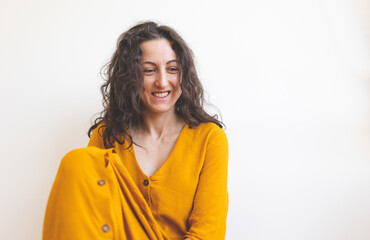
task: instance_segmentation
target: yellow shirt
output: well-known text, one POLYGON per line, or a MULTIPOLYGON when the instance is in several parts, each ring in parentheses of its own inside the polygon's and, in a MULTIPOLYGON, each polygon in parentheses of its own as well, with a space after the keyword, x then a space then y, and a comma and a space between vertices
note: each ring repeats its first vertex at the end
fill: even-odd
MULTIPOLYGON (((186 237, 196 240, 206 239, 210 240, 225 239, 226 222, 228 207, 227 176, 228 170, 228 145, 226 136, 223 130, 213 123, 203 123, 195 128, 190 128, 187 124, 181 132, 169 157, 159 170, 149 177, 141 170, 135 158, 134 147, 127 149, 127 141, 123 146, 116 143, 114 148, 149 206, 152 213, 161 228, 166 232, 170 239, 182 239, 186 237)), ((104 148, 103 139, 97 132, 98 127, 91 136, 88 146, 93 146, 104 148)))

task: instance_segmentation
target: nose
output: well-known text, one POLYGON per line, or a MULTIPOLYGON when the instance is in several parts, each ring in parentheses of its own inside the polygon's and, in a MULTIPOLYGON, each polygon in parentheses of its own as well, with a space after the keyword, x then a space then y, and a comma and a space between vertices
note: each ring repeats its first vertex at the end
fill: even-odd
POLYGON ((158 89, 163 89, 167 87, 168 83, 168 81, 167 77, 166 72, 165 70, 160 70, 162 71, 158 71, 158 72, 155 83, 156 87, 160 88, 158 89))

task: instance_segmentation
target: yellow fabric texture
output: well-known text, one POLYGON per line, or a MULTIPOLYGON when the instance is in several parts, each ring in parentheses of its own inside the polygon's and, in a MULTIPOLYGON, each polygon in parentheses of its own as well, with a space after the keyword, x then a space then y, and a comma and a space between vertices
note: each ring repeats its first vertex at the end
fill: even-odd
POLYGON ((134 150, 135 146, 128 148, 127 141, 123 146, 116 143, 114 149, 105 149, 101 135, 105 127, 95 129, 89 141, 89 147, 72 151, 62 161, 52 190, 49 198, 44 225, 44 239, 132 239, 136 240, 155 239, 182 239, 186 237, 196 240, 220 240, 225 238, 227 213, 228 209, 227 175, 228 169, 228 145, 226 136, 223 130, 213 123, 203 123, 194 129, 186 125, 180 134, 172 152, 160 169, 151 176, 146 176, 140 168, 136 160, 134 150), (106 232, 102 231, 104 225, 109 225, 110 230, 106 232), (97 183, 101 179, 106 181, 103 187, 97 183))
POLYGON ((127 240, 146 239, 165 240, 169 239, 165 232, 161 229, 151 213, 149 207, 118 156, 113 149, 106 150, 95 147, 88 147, 81 149, 77 149, 70 152, 62 159, 58 172, 49 197, 44 220, 43 235, 43 240, 73 240, 112 239, 127 240))

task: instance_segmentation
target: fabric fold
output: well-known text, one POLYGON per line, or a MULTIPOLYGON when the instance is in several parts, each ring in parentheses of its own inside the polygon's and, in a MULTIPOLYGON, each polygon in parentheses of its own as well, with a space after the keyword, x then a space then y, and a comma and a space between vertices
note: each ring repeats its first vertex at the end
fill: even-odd
POLYGON ((45 214, 43 232, 43 240, 80 239, 109 239, 130 240, 137 239, 168 240, 169 238, 154 218, 149 206, 119 157, 113 149, 100 149, 96 147, 89 147, 70 151, 62 160, 50 194, 45 214))

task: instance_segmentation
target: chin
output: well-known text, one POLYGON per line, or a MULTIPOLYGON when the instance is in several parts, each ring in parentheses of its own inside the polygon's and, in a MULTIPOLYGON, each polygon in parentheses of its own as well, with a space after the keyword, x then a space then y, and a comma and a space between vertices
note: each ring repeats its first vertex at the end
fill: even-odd
POLYGON ((174 113, 174 107, 166 108, 158 108, 152 107, 154 108, 146 108, 146 112, 149 113, 154 113, 158 114, 163 113, 167 113, 173 111, 174 113))

